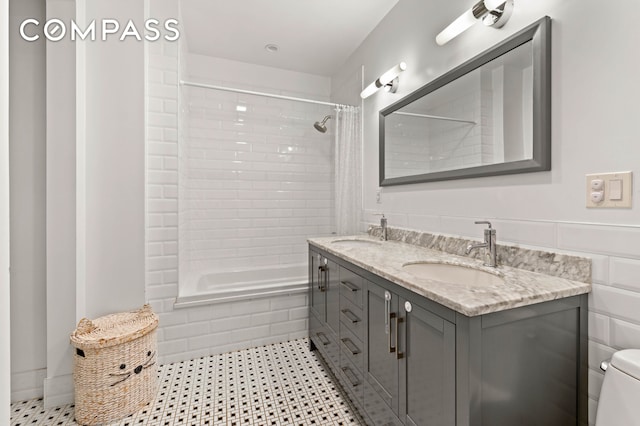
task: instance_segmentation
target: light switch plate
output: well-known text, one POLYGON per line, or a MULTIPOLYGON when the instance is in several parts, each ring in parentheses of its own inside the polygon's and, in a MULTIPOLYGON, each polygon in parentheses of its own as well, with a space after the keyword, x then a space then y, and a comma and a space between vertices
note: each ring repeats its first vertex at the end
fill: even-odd
POLYGON ((631 208, 632 204, 632 172, 601 173, 586 175, 586 207, 591 208, 631 208), (593 181, 601 179, 604 183, 603 194, 603 199, 599 202, 595 202, 592 196, 593 191, 593 181), (621 194, 616 194, 617 190, 612 192, 610 186, 612 180, 617 181, 621 181, 622 187, 621 194), (610 199, 612 195, 617 198, 617 195, 621 195, 621 199, 610 199))

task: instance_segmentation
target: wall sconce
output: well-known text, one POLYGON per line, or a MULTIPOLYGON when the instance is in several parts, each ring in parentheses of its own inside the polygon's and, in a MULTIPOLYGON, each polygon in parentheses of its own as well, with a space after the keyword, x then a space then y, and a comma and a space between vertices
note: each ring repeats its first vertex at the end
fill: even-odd
POLYGON ((399 82, 398 76, 402 72, 406 70, 406 62, 401 62, 383 74, 363 90, 360 95, 363 100, 378 91, 380 88, 384 87, 386 91, 392 93, 396 92, 399 82))
POLYGON ((436 43, 441 46, 445 44, 475 24, 480 19, 487 26, 498 28, 502 27, 508 20, 511 15, 513 7, 513 0, 480 0, 470 9, 466 11, 436 36, 436 43))

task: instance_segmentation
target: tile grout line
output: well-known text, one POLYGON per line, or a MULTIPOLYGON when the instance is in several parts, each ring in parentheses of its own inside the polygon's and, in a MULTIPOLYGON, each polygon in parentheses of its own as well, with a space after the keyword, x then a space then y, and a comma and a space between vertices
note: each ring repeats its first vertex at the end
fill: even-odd
MULTIPOLYGON (((142 424, 153 426, 180 424, 185 425, 225 425, 229 426, 252 425, 309 424, 364 425, 357 411, 337 384, 336 380, 321 359, 308 350, 308 338, 278 343, 159 366, 160 384, 155 401, 139 412, 127 418, 111 423, 112 426, 130 426, 142 424)), ((69 426, 74 425, 72 404, 45 410, 41 399, 13 403, 11 407, 11 426, 23 426, 28 424, 69 426)))

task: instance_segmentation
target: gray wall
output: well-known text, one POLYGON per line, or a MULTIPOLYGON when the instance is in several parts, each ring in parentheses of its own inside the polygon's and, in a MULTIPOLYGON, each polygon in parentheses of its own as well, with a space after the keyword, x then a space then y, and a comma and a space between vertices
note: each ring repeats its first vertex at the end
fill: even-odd
POLYGON ((46 363, 46 317, 45 216, 45 156, 46 152, 45 117, 45 42, 41 40, 34 42, 27 42, 21 39, 18 30, 21 21, 30 16, 43 21, 45 14, 45 0, 10 0, 10 93, 10 194, 11 316, 11 358, 12 388, 20 391, 11 393, 14 400, 42 395, 42 380, 46 363))

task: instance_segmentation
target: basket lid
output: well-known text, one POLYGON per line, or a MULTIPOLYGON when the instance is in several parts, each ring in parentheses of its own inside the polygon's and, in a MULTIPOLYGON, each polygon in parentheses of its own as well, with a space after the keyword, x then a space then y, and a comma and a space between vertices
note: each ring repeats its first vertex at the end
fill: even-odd
POLYGON ((134 340, 147 334, 153 330, 158 326, 158 318, 148 303, 141 308, 135 311, 111 314, 92 320, 84 318, 80 320, 76 329, 70 336, 71 343, 76 347, 80 349, 91 349, 108 347, 128 342, 134 340))

